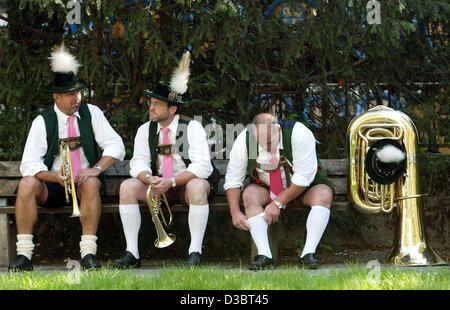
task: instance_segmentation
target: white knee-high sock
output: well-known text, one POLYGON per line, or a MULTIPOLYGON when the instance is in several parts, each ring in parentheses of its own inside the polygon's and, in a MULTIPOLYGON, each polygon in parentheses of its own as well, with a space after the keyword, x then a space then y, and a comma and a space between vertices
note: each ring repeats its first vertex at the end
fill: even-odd
POLYGON ((17 255, 21 255, 26 256, 30 261, 32 256, 33 252, 35 246, 33 242, 33 235, 29 234, 18 234, 17 237, 16 249, 17 255))
POLYGON ((267 258, 272 258, 272 254, 270 248, 268 237, 268 224, 264 218, 264 212, 251 218, 247 221, 250 226, 250 232, 253 240, 256 246, 258 251, 258 255, 263 255, 269 257, 267 258))
POLYGON ((97 240, 97 236, 93 235, 82 235, 81 237, 80 246, 80 250, 81 258, 84 258, 86 255, 91 254, 96 255, 97 250, 97 246, 96 242, 97 240))
POLYGON ((189 246, 188 254, 195 252, 202 253, 202 246, 203 240, 207 225, 209 213, 209 204, 203 205, 196 205, 190 204, 189 207, 188 221, 191 238, 190 248, 189 246))
POLYGON ((138 204, 131 204, 123 205, 119 205, 119 210, 124 232, 125 237, 127 246, 125 250, 132 253, 135 258, 139 258, 138 241, 138 237, 141 224, 141 216, 138 204))
POLYGON ((327 226, 329 220, 330 214, 330 209, 320 206, 316 205, 312 207, 307 219, 306 225, 306 229, 307 233, 305 245, 302 252, 301 257, 307 254, 311 253, 315 253, 317 247, 327 226))

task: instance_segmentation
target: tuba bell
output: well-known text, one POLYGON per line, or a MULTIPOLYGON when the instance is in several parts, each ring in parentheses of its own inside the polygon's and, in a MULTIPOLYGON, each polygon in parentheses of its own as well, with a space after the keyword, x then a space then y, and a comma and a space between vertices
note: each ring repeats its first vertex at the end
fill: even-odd
POLYGON ((364 213, 371 214, 382 212, 387 213, 394 212, 397 217, 396 229, 392 248, 384 258, 383 263, 392 265, 409 266, 447 265, 436 253, 427 242, 422 203, 422 195, 419 189, 417 166, 417 130, 411 119, 404 113, 382 106, 378 106, 354 118, 349 125, 347 131, 347 145, 349 157, 348 172, 348 194, 356 209, 364 213))
POLYGON ((71 217, 80 217, 80 211, 77 199, 76 189, 74 180, 73 175, 71 158, 70 153, 69 143, 61 139, 60 144, 60 154, 62 163, 61 165, 62 175, 65 177, 69 176, 69 182, 66 177, 66 179, 64 182, 66 202, 69 204, 70 203, 69 194, 72 198, 72 203, 73 207, 71 217))
POLYGON ((154 193, 153 188, 153 184, 150 183, 146 194, 146 198, 147 202, 150 212, 157 234, 157 238, 154 242, 154 246, 158 248, 164 248, 169 246, 176 241, 176 237, 174 234, 167 233, 164 228, 163 225, 167 228, 171 225, 173 217, 172 213, 165 194, 159 195, 154 193), (161 208, 161 198, 169 212, 169 222, 167 222, 161 208))

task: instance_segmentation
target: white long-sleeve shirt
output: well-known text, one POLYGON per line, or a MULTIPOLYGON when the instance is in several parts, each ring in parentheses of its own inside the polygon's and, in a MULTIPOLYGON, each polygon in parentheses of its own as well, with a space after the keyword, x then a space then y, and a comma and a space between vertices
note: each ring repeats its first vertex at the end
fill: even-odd
MULTIPOLYGON (((22 176, 33 176, 42 171, 48 171, 47 167, 44 163, 44 157, 47 152, 47 135, 44 118, 40 115, 33 120, 31 128, 28 135, 23 154, 20 169, 22 176)), ((110 156, 119 160, 123 160, 125 153, 125 148, 121 138, 110 125, 103 113, 97 106, 88 104, 95 139, 97 143, 103 151, 101 156, 110 156)), ((54 104, 54 109, 57 115, 58 127, 58 135, 60 139, 68 138, 68 120, 69 116, 65 114, 54 104)), ((85 155, 82 147, 80 147, 80 154, 81 168, 85 168, 89 167, 89 163, 85 155)), ((50 171, 59 171, 61 164, 60 153, 57 154, 50 171)), ((73 123, 78 134, 79 132, 78 122, 73 123)), ((78 110, 74 115, 80 119, 78 110)))
MULTIPOLYGON (((291 182, 296 185, 306 187, 310 185, 314 179, 317 171, 317 162, 315 146, 316 142, 313 134, 306 126, 297 121, 294 126, 291 139, 293 163, 293 173, 291 176, 291 182)), ((229 156, 229 162, 225 177, 224 189, 227 190, 233 188, 242 188, 244 180, 246 176, 247 170, 248 155, 246 143, 246 133, 248 129, 246 128, 239 134, 234 143, 229 156)), ((260 164, 270 164, 271 154, 258 145, 258 155, 256 162, 260 164)), ((270 173, 257 168, 255 166, 258 176, 266 185, 270 186, 270 173)), ((280 154, 279 150, 283 148, 282 132, 280 136, 280 141, 277 146, 277 157, 279 160, 280 154)), ((286 188, 286 182, 284 168, 281 166, 281 172, 283 183, 283 188, 286 188)))
MULTIPOLYGON (((183 146, 183 154, 179 154, 177 149, 173 155, 174 161, 174 174, 175 176, 187 170, 199 178, 208 178, 213 170, 211 163, 210 151, 206 137, 206 133, 200 122, 193 120, 187 124, 187 140, 189 147, 185 144, 183 146), (191 163, 186 167, 181 155, 187 156, 186 159, 190 159, 191 163)), ((135 137, 133 157, 130 161, 130 175, 136 178, 140 172, 149 171, 154 175, 160 175, 163 167, 162 155, 158 154, 157 165, 157 172, 151 171, 151 156, 149 146, 149 121, 140 126, 135 137)), ((176 134, 179 123, 179 115, 176 116, 168 127, 170 143, 176 146, 176 134)), ((159 134, 161 126, 157 124, 157 133, 159 136, 159 144, 162 144, 163 135, 159 134)), ((184 132, 183 137, 186 137, 186 128, 181 128, 184 132)))

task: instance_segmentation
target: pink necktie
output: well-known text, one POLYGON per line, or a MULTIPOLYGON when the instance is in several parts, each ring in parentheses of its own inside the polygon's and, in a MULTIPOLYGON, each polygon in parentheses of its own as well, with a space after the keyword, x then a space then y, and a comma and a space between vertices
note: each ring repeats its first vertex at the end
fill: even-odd
MULTIPOLYGON (((271 200, 273 200, 281 193, 282 189, 282 183, 281 170, 282 169, 278 168, 270 172, 270 196, 271 200)), ((277 162, 276 153, 271 153, 271 157, 270 164, 276 164, 277 162)))
MULTIPOLYGON (((76 178, 80 170, 81 165, 80 158, 80 151, 78 148, 77 150, 71 151, 70 152, 71 161, 72 165, 72 169, 74 180, 76 180, 76 178)), ((78 137, 74 124, 74 121, 76 117, 75 115, 70 115, 68 121, 68 136, 69 138, 74 137, 78 137)))
MULTIPOLYGON (((163 159, 162 176, 166 178, 170 178, 174 176, 173 167, 174 163, 173 162, 173 156, 167 156, 163 155, 163 159)), ((169 136, 169 128, 161 128, 163 135, 162 144, 171 144, 169 136)))

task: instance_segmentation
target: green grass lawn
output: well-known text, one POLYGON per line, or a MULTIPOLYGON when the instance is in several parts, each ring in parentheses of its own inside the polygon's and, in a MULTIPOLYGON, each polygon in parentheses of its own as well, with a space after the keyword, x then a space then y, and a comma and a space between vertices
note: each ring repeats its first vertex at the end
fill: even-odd
POLYGON ((381 268, 378 278, 374 270, 370 270, 360 266, 348 266, 344 268, 329 268, 316 271, 311 271, 290 267, 270 271, 254 272, 238 269, 229 269, 219 266, 206 267, 190 269, 181 267, 170 267, 149 271, 120 271, 109 269, 93 272, 80 272, 80 284, 70 284, 71 277, 68 272, 61 271, 49 272, 37 271, 29 273, 14 274, 0 273, 0 290, 11 289, 44 290, 61 289, 66 290, 76 289, 92 290, 107 289, 122 289, 133 290, 140 289, 155 290, 159 289, 172 290, 180 289, 185 290, 275 290, 282 289, 289 290, 318 289, 347 290, 360 289, 364 290, 381 289, 450 289, 450 268, 381 268))

